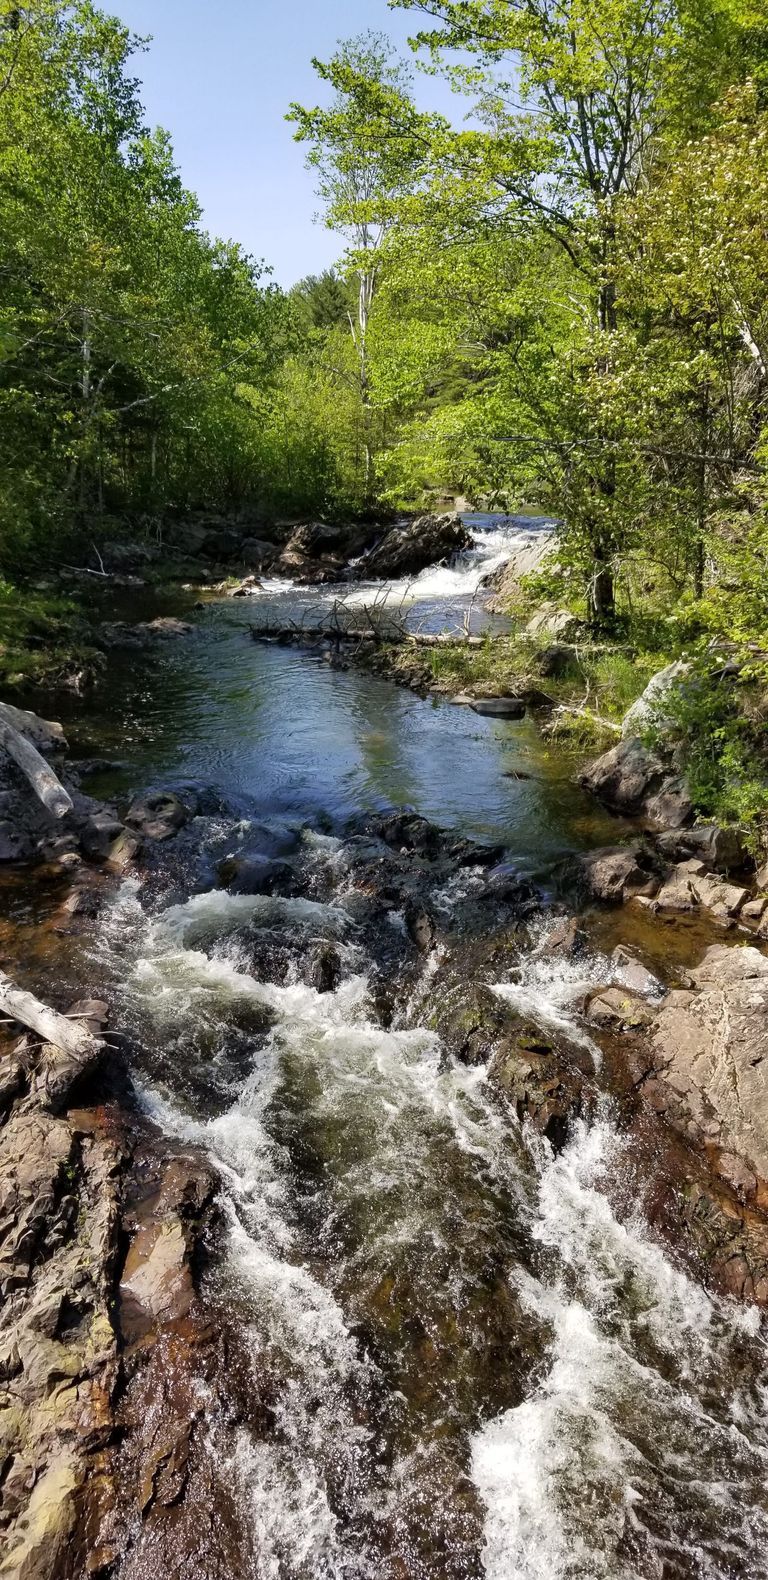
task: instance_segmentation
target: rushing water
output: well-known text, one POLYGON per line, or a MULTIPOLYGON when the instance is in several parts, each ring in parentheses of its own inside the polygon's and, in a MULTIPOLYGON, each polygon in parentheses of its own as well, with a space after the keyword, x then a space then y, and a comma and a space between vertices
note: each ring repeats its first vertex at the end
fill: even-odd
MULTIPOLYGON (((408 803, 440 824, 504 843, 518 867, 540 873, 563 851, 601 839, 608 825, 574 792, 528 725, 493 722, 247 639, 252 607, 223 602, 207 608, 191 641, 112 664, 108 706, 89 717, 91 742, 125 760, 102 784, 119 795, 146 783, 208 786, 188 873, 148 887, 129 879, 103 920, 95 951, 114 982, 120 1021, 132 1035, 141 1100, 161 1128, 206 1147, 220 1170, 228 1247, 208 1294, 240 1332, 247 1390, 263 1402, 268 1424, 212 1425, 250 1532, 240 1574, 262 1580, 658 1580, 768 1576, 768 1369, 757 1315, 704 1293, 650 1235, 611 1111, 577 1127, 560 1155, 521 1127, 489 1084, 485 1070, 450 1059, 431 1026, 430 1001, 442 957, 435 951, 382 1016, 378 1001, 383 964, 400 946, 403 922, 397 910, 373 934, 357 857, 366 837, 346 831, 345 820, 361 810, 408 803), (253 841, 292 864, 300 894, 231 895, 216 885, 216 865, 253 841), (336 949, 342 976, 330 993, 307 984, 306 959, 323 942, 336 949), (532 779, 504 777, 524 764, 532 779)), ((555 965, 534 953, 490 985, 545 1029, 564 1030, 599 1062, 575 1008, 585 981, 605 981, 607 961, 555 965)), ((471 595, 481 566, 506 551, 486 531, 470 560, 419 580, 424 603, 471 595)), ((471 866, 434 898, 450 937, 477 878, 471 866)))

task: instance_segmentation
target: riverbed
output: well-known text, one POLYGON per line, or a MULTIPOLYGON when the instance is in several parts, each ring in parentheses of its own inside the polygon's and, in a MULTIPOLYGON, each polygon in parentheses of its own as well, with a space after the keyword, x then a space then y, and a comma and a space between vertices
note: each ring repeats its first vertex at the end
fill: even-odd
MULTIPOLYGON (((504 847, 495 865, 537 885, 523 946, 506 912, 484 926, 495 949, 484 983, 543 1028, 564 1027, 597 1070, 600 1055, 578 1018, 579 997, 609 969, 599 949, 575 961, 540 954, 554 867, 566 854, 620 838, 621 828, 573 786, 572 764, 545 744, 530 721, 496 721, 302 654, 251 642, 249 625, 318 599, 269 583, 257 600, 214 599, 192 614, 192 636, 145 652, 110 655, 105 686, 63 720, 77 753, 114 759, 87 787, 124 805, 135 791, 162 787, 196 795, 196 817, 145 880, 129 875, 77 949, 77 967, 110 997, 143 1111, 168 1139, 202 1148, 219 1172, 222 1240, 206 1274, 206 1297, 219 1322, 237 1334, 242 1391, 269 1406, 237 1413, 213 1404, 206 1428, 241 1515, 237 1580, 686 1580, 768 1576, 768 1365, 759 1314, 708 1293, 647 1224, 636 1168, 609 1101, 575 1125, 559 1151, 521 1123, 488 1081, 485 1065, 452 1058, 434 1027, 444 961, 475 948, 486 846, 504 847), (479 849, 427 891, 438 939, 416 964, 406 956, 408 917, 395 892, 370 886, 375 863, 391 859, 372 818, 403 807, 479 849), (270 893, 231 892, 224 880, 242 859, 272 862, 284 874, 270 893), (334 980, 317 985, 306 962, 331 950, 334 980)), ((482 555, 407 592, 409 611, 427 628, 473 610, 481 565, 507 552, 486 527, 482 555)), ((117 1572, 136 1580, 146 1572, 129 1549, 117 1572)), ((33 972, 40 991, 52 966, 41 959, 33 972)))

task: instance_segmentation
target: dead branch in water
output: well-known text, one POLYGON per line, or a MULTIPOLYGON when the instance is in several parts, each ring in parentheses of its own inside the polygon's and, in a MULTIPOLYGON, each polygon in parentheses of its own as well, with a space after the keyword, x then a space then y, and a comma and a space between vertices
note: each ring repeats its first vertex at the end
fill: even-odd
POLYGON ((42 1087, 49 1100, 55 1105, 61 1104, 76 1081, 99 1060, 103 1052, 103 1043, 83 1026, 51 1009, 32 994, 18 987, 4 973, 0 971, 0 1009, 12 1020, 36 1033, 46 1045, 42 1068, 42 1087))

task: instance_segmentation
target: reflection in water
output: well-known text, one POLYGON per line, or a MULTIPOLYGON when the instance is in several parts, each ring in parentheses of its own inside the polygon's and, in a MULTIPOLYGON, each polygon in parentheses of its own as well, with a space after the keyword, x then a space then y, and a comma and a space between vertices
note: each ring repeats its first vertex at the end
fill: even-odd
MULTIPOLYGON (((260 645, 249 641, 249 609, 243 602, 221 602, 199 614, 195 636, 142 653, 111 654, 108 686, 93 698, 83 750, 95 750, 126 763, 119 773, 94 781, 94 792, 121 796, 149 782, 168 785, 191 781, 211 786, 255 815, 274 813, 304 818, 326 813, 338 819, 366 807, 410 804, 429 817, 482 838, 508 843, 523 864, 534 869, 565 849, 616 838, 616 824, 571 784, 567 760, 549 757, 531 721, 512 723, 485 718, 442 701, 428 703, 374 676, 334 670, 314 656, 260 645), (519 781, 503 775, 516 766, 536 777, 519 781)), ((76 714, 69 731, 77 740, 76 714)))

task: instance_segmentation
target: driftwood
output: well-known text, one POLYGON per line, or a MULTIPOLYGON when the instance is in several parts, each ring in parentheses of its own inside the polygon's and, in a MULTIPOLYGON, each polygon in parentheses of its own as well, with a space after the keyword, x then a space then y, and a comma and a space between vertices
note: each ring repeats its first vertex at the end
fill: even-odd
POLYGON ((251 634, 254 641, 284 643, 318 641, 347 642, 354 643, 378 641, 400 646, 409 646, 426 648, 475 646, 482 643, 482 638, 466 634, 412 632, 396 629, 390 634, 383 632, 374 632, 370 627, 344 626, 332 624, 312 625, 298 624, 251 626, 251 634))
POLYGON ((74 1083, 99 1060, 103 1052, 103 1042, 83 1026, 51 1009, 26 990, 20 989, 4 973, 0 972, 0 1010, 12 1020, 35 1032, 47 1046, 44 1053, 41 1072, 43 1091, 54 1106, 61 1105, 74 1083))
POLYGON ((25 775, 38 799, 53 817, 60 819, 74 808, 71 797, 49 765, 26 736, 20 732, 4 713, 2 704, 0 704, 0 744, 25 775))

